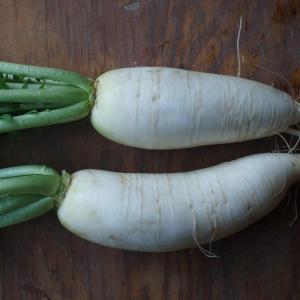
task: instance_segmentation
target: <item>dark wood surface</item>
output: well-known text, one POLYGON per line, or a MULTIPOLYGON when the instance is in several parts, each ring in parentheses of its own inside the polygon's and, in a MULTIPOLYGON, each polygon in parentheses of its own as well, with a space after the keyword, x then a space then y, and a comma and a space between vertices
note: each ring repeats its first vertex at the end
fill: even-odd
MULTIPOLYGON (((233 75, 237 74, 236 40, 240 15, 244 17, 240 42, 242 55, 253 63, 266 66, 285 77, 291 82, 296 92, 300 90, 300 0, 143 0, 139 1, 113 0, 0 0, 0 60, 70 69, 94 78, 98 75, 112 68, 145 65, 168 66, 233 75)), ((197 249, 164 254, 146 254, 114 250, 87 242, 71 234, 60 225, 54 212, 36 220, 0 231, 0 299, 171 299, 300 299, 300 220, 289 226, 296 212, 295 204, 299 194, 295 185, 289 195, 291 200, 289 205, 283 204, 271 214, 252 226, 233 236, 213 244, 211 250, 221 258, 208 259, 197 249)), ((174 151, 145 151, 122 146, 107 140, 96 133, 87 118, 75 123, 31 130, 0 136, 0 167, 32 163, 47 164, 59 170, 66 169, 70 172, 86 168, 145 172, 182 171, 205 167, 252 153, 277 150, 276 144, 285 152, 285 146, 278 137, 240 144, 207 147, 174 151)), ((271 84, 290 92, 288 84, 271 73, 247 64, 242 64, 242 76, 271 84)))

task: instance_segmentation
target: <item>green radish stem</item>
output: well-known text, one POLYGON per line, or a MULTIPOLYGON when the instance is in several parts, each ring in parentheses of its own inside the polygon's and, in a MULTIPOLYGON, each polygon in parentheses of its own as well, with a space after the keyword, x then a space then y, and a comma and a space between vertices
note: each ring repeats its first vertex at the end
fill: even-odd
MULTIPOLYGON (((36 83, 30 83, 27 81, 25 82, 5 82, 6 89, 47 89, 45 88, 50 89, 58 87, 75 87, 73 86, 68 84, 60 83, 50 83, 50 82, 45 84, 45 83, 38 82, 36 83)), ((1 82, 1 78, 0 80, 1 82)))
POLYGON ((21 176, 9 178, 1 179, 0 182, 0 195, 19 194, 28 194, 35 193, 43 195, 48 195, 54 194, 55 190, 53 192, 53 187, 55 188, 58 181, 57 176, 51 175, 42 176, 36 175, 24 175, 26 176, 21 176))
POLYGON ((89 114, 93 100, 93 96, 92 81, 76 73, 58 69, 31 66, 2 62, 0 62, 0 133, 9 132, 23 129, 50 125, 74 121, 83 118, 89 114))
POLYGON ((50 197, 46 197, 23 207, 16 209, 16 210, 0 216, 0 228, 3 228, 29 220, 35 218, 44 214, 51 210, 54 206, 54 203, 52 198, 50 197))
POLYGON ((22 194, 20 195, 10 195, 4 196, 0 198, 0 215, 2 215, 15 210, 26 205, 28 205, 40 199, 41 197, 40 195, 34 194, 22 194))
POLYGON ((58 175, 56 171, 44 165, 28 165, 23 166, 20 166, 5 168, 0 169, 0 179, 7 178, 29 175, 58 175))
POLYGON ((60 87, 53 87, 50 89, 46 88, 38 89, 2 89, 0 95, 0 103, 30 103, 34 102, 51 103, 61 103, 67 105, 86 100, 88 96, 87 92, 77 87, 62 86, 60 87))
POLYGON ((35 111, 37 112, 41 110, 43 111, 47 110, 61 108, 65 106, 63 104, 55 103, 46 103, 48 104, 42 103, 9 103, 7 104, 0 104, 0 114, 15 114, 19 112, 26 111, 26 112, 35 111))
POLYGON ((51 80, 57 82, 61 82, 76 86, 88 92, 89 92, 91 87, 91 83, 88 78, 84 77, 77 73, 59 69, 53 68, 42 67, 34 66, 4 62, 0 62, 0 73, 5 74, 9 74, 17 76, 22 78, 27 77, 41 80, 51 80))
POLYGON ((62 181, 61 177, 57 172, 50 168, 45 166, 23 166, 19 167, 15 167, 0 169, 0 228, 6 227, 15 224, 37 217, 47 212, 53 208, 60 195, 61 191, 62 181))
POLYGON ((83 101, 63 108, 55 109, 39 112, 35 112, 20 115, 16 116, 4 115, 0 116, 0 133, 14 131, 23 129, 43 126, 62 123, 78 120, 88 115, 90 110, 90 105, 88 101, 83 101))

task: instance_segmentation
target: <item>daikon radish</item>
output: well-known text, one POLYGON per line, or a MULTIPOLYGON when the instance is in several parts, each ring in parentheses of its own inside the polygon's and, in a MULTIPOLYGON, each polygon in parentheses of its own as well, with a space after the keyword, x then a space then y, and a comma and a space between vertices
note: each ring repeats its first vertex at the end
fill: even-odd
POLYGON ((248 226, 272 211, 277 206, 287 190, 300 176, 300 155, 267 153, 249 156, 216 166, 191 172, 164 174, 145 174, 123 173, 95 170, 83 170, 70 175, 64 174, 58 186, 59 175, 54 171, 43 167, 23 170, 13 173, 18 177, 8 176, 10 168, 0 172, 0 196, 5 197, 0 202, 0 211, 8 197, 19 205, 11 206, 10 210, 5 209, 0 216, 0 226, 5 227, 42 214, 48 208, 56 207, 59 220, 67 229, 85 239, 103 245, 126 250, 160 252, 180 250, 203 245, 230 235, 248 226), (42 202, 35 196, 40 195, 42 202))
POLYGON ((55 69, 13 64, 0 62, 0 133, 5 132, 78 120, 86 116, 91 112, 91 121, 95 129, 107 138, 123 144, 146 149, 166 149, 185 148, 205 145, 238 142, 265 137, 284 132, 299 136, 299 131, 293 127, 300 122, 299 104, 288 94, 273 87, 258 82, 237 77, 189 71, 174 68, 144 67, 126 68, 109 71, 101 75, 95 82, 76 73, 55 69))

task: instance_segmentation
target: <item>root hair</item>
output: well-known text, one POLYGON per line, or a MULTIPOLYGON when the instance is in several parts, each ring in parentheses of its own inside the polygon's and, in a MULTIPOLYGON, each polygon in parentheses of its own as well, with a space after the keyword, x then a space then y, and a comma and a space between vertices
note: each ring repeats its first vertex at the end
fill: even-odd
POLYGON ((213 240, 215 233, 216 228, 214 228, 214 232, 211 238, 209 245, 209 250, 207 250, 201 246, 198 235, 196 214, 194 210, 193 211, 193 238, 195 243, 200 251, 207 257, 211 258, 215 258, 219 257, 219 256, 213 253, 211 248, 211 244, 213 240))

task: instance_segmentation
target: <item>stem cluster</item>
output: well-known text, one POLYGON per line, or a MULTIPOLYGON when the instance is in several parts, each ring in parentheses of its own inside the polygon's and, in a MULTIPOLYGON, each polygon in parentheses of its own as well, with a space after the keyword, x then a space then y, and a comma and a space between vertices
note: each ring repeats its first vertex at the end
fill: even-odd
POLYGON ((43 126, 74 121, 82 118, 89 114, 92 94, 92 82, 87 78, 76 73, 58 69, 32 66, 0 62, 0 133, 35 127, 43 126))
POLYGON ((0 169, 0 228, 2 228, 32 219, 44 214, 53 208, 56 200, 59 196, 60 189, 62 180, 59 174, 51 168, 44 166, 33 165, 29 166, 12 167, 4 169, 0 169))

